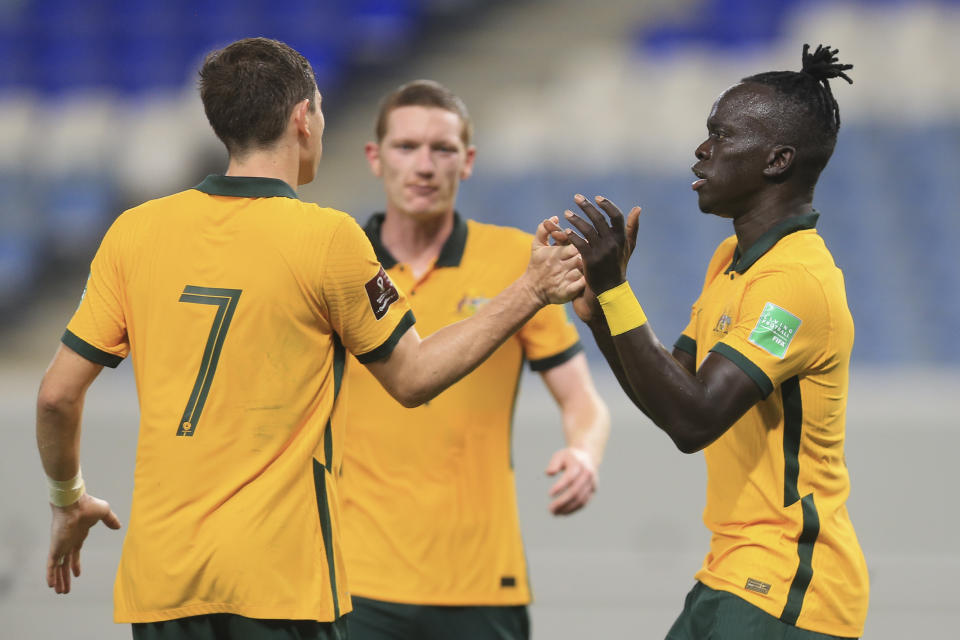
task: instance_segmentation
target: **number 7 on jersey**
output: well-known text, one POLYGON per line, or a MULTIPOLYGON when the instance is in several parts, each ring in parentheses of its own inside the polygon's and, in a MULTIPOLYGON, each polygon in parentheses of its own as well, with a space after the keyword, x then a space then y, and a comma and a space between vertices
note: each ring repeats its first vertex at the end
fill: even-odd
POLYGON ((227 332, 242 291, 238 289, 212 288, 187 285, 179 299, 180 302, 215 305, 217 309, 201 361, 199 371, 191 394, 178 427, 177 436, 194 436, 213 378, 227 332))

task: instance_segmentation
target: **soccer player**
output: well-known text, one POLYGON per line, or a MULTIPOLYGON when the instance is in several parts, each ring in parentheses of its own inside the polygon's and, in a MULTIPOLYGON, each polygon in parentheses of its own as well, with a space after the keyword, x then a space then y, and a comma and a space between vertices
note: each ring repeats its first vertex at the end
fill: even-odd
POLYGON ((345 434, 328 420, 341 382, 345 353, 351 352, 406 407, 425 402, 470 371, 549 302, 565 302, 583 287, 574 248, 547 245, 547 231, 540 225, 527 270, 500 295, 470 319, 420 340, 405 295, 389 280, 361 228, 347 214, 299 201, 293 187, 313 179, 320 156, 324 121, 312 68, 300 54, 280 42, 259 38, 238 41, 208 56, 200 73, 200 92, 208 119, 230 154, 226 176, 209 176, 196 187, 125 211, 111 226, 93 260, 84 297, 43 380, 38 398, 37 439, 43 465, 49 479, 53 518, 46 580, 57 593, 69 593, 71 576, 80 576, 80 549, 90 527, 100 520, 113 529, 121 525, 107 503, 85 493, 79 462, 80 419, 85 391, 101 370, 132 354, 141 414, 133 504, 114 591, 116 622, 132 622, 134 638, 332 638, 346 633, 341 616, 350 610, 341 555, 336 481, 345 434))
MULTIPOLYGON (((609 430, 609 414, 595 390, 575 328, 559 306, 544 308, 472 374, 424 406, 407 410, 388 395, 356 358, 348 357, 345 379, 346 399, 334 416, 345 421, 351 437, 345 450, 342 480, 344 546, 354 610, 346 620, 353 640, 449 638, 527 638, 530 591, 518 519, 511 448, 512 416, 524 360, 540 374, 560 406, 567 445, 549 460, 547 474, 563 473, 550 490, 553 514, 570 514, 585 506, 596 488, 597 472, 609 430)), ((364 228, 390 278, 406 291, 423 333, 428 334, 479 312, 523 270, 531 237, 522 231, 464 220, 454 209, 460 181, 471 176, 475 155, 470 117, 461 99, 436 82, 419 80, 399 87, 383 99, 376 124, 376 142, 367 143, 366 152, 373 173, 382 180, 386 197, 385 212, 374 215, 364 228)))
MULTIPOLYGON (((703 450, 707 466, 707 500, 703 520, 712 533, 711 547, 680 615, 667 636, 669 640, 858 637, 862 632, 868 604, 868 574, 845 504, 850 482, 844 459, 845 410, 854 326, 846 301, 843 276, 815 228, 818 215, 811 206, 815 185, 835 146, 841 117, 828 82, 853 67, 837 63, 835 49, 803 47, 801 72, 772 72, 749 76, 720 94, 707 119, 708 138, 696 148, 693 185, 701 211, 732 219, 735 233, 720 244, 708 266, 702 293, 692 307, 691 320, 670 353, 658 342, 625 278, 627 260, 636 243, 639 207, 626 218, 606 198, 595 199, 610 221, 580 195, 574 198, 591 223, 567 211, 568 220, 582 233, 565 232, 583 256, 589 287, 600 295, 579 299, 574 307, 589 326, 627 394, 686 453, 703 450)), ((558 241, 565 236, 549 225, 558 241)))

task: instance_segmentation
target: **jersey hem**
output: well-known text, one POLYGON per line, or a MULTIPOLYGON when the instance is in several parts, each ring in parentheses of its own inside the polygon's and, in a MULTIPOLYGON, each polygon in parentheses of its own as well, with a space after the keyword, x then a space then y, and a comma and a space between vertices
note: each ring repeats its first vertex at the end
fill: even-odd
POLYGON ((528 605, 532 603, 532 594, 528 593, 522 596, 518 594, 513 598, 492 598, 489 594, 481 595, 464 595, 452 598, 448 593, 441 596, 413 596, 409 594, 385 595, 374 595, 369 591, 351 589, 350 596, 397 604, 420 606, 509 606, 528 605))
POLYGON ((529 361, 530 369, 535 372, 545 371, 565 363, 571 359, 576 355, 583 351, 583 344, 578 340, 572 346, 552 356, 529 361))
MULTIPOLYGON (((701 572, 694 577, 700 582, 712 589, 729 593, 743 600, 779 620, 781 612, 778 608, 780 603, 758 596, 754 598, 749 594, 720 578, 701 572)), ((836 623, 804 620, 802 624, 795 624, 789 625, 803 630, 846 638, 859 638, 864 630, 862 625, 858 628, 836 623)))
POLYGON ((115 368, 125 359, 121 356, 115 355, 95 347, 67 329, 61 338, 61 342, 79 355, 92 362, 98 364, 112 368, 115 368))
POLYGON ((170 609, 145 612, 114 611, 114 623, 141 623, 160 622, 199 615, 218 614, 223 613, 258 619, 299 620, 309 620, 324 623, 334 622, 353 609, 348 603, 340 613, 340 617, 334 617, 331 610, 320 615, 305 615, 303 608, 292 609, 268 607, 247 607, 226 603, 203 603, 170 609))

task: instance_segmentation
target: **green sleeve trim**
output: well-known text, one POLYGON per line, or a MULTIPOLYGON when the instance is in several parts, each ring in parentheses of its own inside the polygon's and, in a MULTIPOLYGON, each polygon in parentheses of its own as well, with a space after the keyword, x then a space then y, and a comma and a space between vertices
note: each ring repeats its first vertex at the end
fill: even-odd
POLYGON ((552 356, 529 361, 530 369, 535 372, 540 372, 545 371, 565 363, 579 353, 583 351, 583 346, 579 340, 575 344, 561 352, 552 356))
POLYGON ((385 342, 371 351, 360 355, 356 355, 357 360, 362 364, 366 364, 384 359, 390 355, 398 342, 408 329, 414 325, 416 321, 412 310, 408 310, 400 320, 397 326, 385 342))
POLYGON ((771 381, 764 371, 737 350, 722 342, 716 344, 710 351, 715 352, 725 357, 732 362, 751 378, 760 389, 764 399, 773 391, 773 385, 771 381))
POLYGON ((696 358, 697 352, 697 345, 696 340, 682 333, 675 343, 673 348, 684 352, 696 358))
POLYGON ((77 336, 69 330, 66 330, 60 341, 66 346, 91 362, 115 369, 123 360, 123 357, 109 353, 91 345, 77 336))

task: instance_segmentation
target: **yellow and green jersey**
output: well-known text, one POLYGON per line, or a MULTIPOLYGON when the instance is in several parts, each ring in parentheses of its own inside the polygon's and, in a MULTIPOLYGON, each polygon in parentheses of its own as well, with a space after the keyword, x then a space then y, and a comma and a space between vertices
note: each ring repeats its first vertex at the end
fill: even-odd
POLYGON ((406 300, 385 275, 362 229, 345 213, 301 202, 288 184, 275 179, 210 176, 194 189, 149 202, 123 213, 108 230, 94 259, 84 297, 63 338, 66 345, 94 362, 114 367, 130 352, 138 389, 140 420, 133 503, 114 590, 116 622, 149 622, 211 613, 232 613, 248 617, 331 621, 350 610, 341 558, 336 476, 342 457, 343 431, 330 421, 347 351, 363 362, 385 357, 414 321, 406 300))
POLYGON ((735 594, 791 625, 825 634, 852 637, 862 633, 867 608, 869 587, 866 565, 845 505, 850 486, 844 456, 845 422, 850 357, 855 329, 847 304, 843 276, 815 228, 818 213, 788 219, 762 236, 747 252, 740 254, 735 235, 720 244, 708 268, 702 293, 693 306, 691 320, 675 347, 692 354, 700 364, 711 350, 726 357, 743 370, 761 388, 764 398, 705 450, 708 481, 704 522, 712 532, 711 549, 696 577, 710 587, 735 594))
MULTIPOLYGON (((345 554, 352 594, 390 602, 437 605, 517 605, 531 601, 518 518, 511 450, 512 415, 524 359, 535 370, 544 370, 565 362, 581 350, 577 332, 561 306, 544 308, 475 371, 425 405, 412 410, 403 407, 384 392, 373 376, 352 358, 348 358, 345 381, 350 396, 336 408, 334 421, 343 420, 349 433, 341 481, 345 554)), ((522 274, 528 264, 532 237, 518 230, 465 221, 455 214, 453 230, 431 269, 416 280, 408 266, 396 262, 379 240, 383 215, 377 215, 365 228, 390 277, 406 292, 423 336, 470 316, 522 274)))

